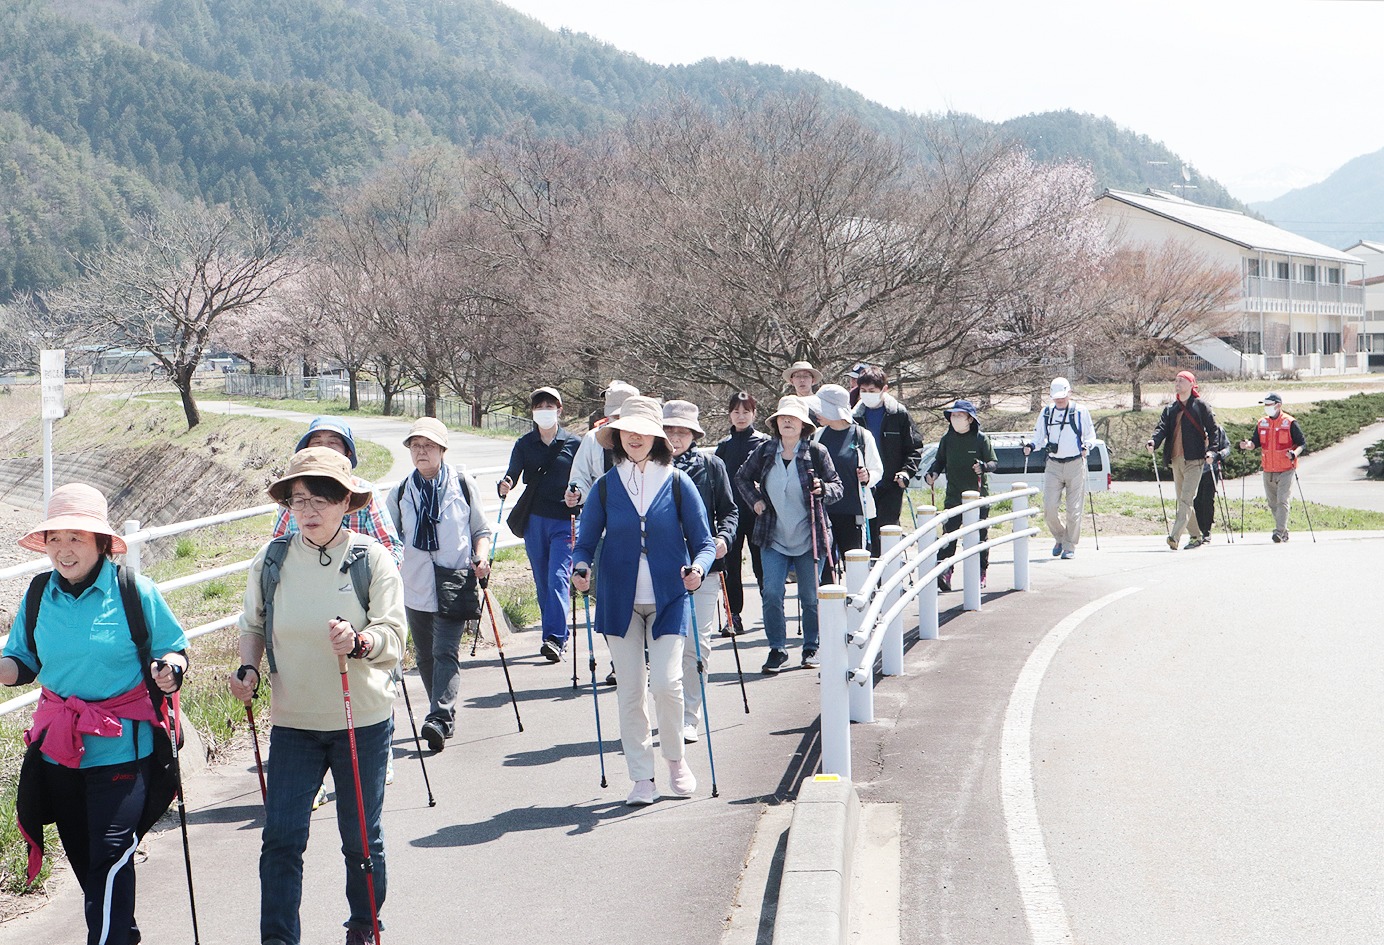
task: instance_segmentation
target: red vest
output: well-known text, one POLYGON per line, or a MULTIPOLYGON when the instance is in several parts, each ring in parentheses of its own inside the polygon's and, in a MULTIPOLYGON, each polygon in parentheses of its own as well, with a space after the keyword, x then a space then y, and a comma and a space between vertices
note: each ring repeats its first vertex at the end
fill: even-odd
POLYGON ((1262 467, 1264 471, 1273 473, 1289 471, 1294 468, 1294 461, 1287 456, 1287 452, 1294 447, 1291 434, 1291 427, 1294 421, 1292 416, 1281 410, 1277 417, 1261 417, 1258 423, 1257 432, 1261 450, 1262 467))

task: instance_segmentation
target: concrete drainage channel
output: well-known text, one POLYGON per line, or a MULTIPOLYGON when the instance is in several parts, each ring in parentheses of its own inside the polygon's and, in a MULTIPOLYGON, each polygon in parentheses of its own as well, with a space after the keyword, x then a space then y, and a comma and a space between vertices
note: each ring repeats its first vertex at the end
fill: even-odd
POLYGON ((804 783, 794 804, 766 808, 756 830, 722 945, 847 945, 854 942, 887 945, 899 942, 900 816, 897 804, 861 804, 855 786, 848 780, 822 774, 804 783))

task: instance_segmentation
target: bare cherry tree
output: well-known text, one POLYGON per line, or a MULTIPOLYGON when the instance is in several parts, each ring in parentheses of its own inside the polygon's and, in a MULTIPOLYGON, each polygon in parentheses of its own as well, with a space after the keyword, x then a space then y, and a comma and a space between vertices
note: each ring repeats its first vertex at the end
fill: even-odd
POLYGON ((244 210, 192 206, 137 218, 131 225, 131 237, 120 246, 98 251, 81 258, 85 276, 79 283, 55 296, 54 305, 85 321, 102 341, 150 351, 179 391, 189 429, 201 422, 191 382, 219 319, 261 303, 297 267, 289 229, 244 210))
POLYGON ((1116 374, 1131 383, 1134 411, 1142 410, 1142 383, 1146 370, 1171 349, 1222 334, 1237 326, 1241 315, 1237 304, 1242 291, 1238 271, 1216 263, 1202 253, 1175 239, 1156 245, 1124 245, 1112 254, 1103 272, 1098 316, 1093 325, 1097 347, 1116 374))

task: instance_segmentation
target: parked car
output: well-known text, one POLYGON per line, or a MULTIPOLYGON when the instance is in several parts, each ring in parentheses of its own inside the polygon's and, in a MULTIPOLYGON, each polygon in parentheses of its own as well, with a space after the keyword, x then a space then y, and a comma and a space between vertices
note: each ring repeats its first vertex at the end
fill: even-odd
MULTIPOLYGON (((1024 482, 1042 489, 1047 455, 1043 450, 1035 450, 1026 458, 1023 452, 1023 445, 1031 440, 1032 433, 987 433, 996 455, 998 469, 990 475, 990 488, 993 493, 1008 491, 1015 483, 1024 482)), ((1111 459, 1109 450, 1104 440, 1096 439, 1087 455, 1087 492, 1109 491, 1111 482, 1111 459)), ((910 484, 914 488, 928 489, 923 476, 931 465, 936 454, 937 443, 925 445, 920 472, 910 484)), ((936 486, 939 490, 945 488, 946 478, 943 472, 938 478, 936 486)))

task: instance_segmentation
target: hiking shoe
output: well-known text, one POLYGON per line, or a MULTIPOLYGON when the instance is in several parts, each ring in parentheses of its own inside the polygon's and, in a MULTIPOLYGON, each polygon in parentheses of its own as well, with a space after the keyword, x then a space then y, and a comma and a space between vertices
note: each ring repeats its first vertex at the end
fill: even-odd
POLYGON ((1170 549, 1175 551, 1178 550, 1178 546, 1177 539, 1170 535, 1166 539, 1167 544, 1170 549))
POLYGON ((1074 559, 1075 555, 1075 551, 1069 549, 1064 551, 1060 557, 1060 560, 1070 560, 1074 559))
POLYGON ((329 798, 326 786, 324 784, 320 786, 318 791, 314 798, 312 805, 312 810, 317 810, 324 804, 328 802, 329 798))
POLYGON ((980 577, 980 589, 986 589, 987 585, 987 572, 983 570, 980 577))
POLYGON ((617 678, 614 669, 612 669, 605 678, 605 683, 608 685, 613 687, 617 685, 617 678))
POLYGON ((627 806, 646 806, 654 803, 656 796, 655 783, 653 779, 636 781, 626 801, 627 806))
POLYGON ((761 670, 762 674, 771 675, 775 675, 779 673, 788 660, 788 654, 785 650, 771 649, 769 654, 761 670))
POLYGON ((1289 541, 1289 535, 1287 531, 1284 531, 1281 536, 1281 542, 1285 543, 1289 541))
POLYGON ((346 939, 345 945, 375 945, 376 940, 372 929, 348 929, 346 939))
POLYGON ((670 775, 670 790, 673 795, 679 797, 690 797, 695 792, 697 781, 685 759, 670 760, 668 764, 670 775))
POLYGON ((817 650, 813 649, 804 649, 802 653, 802 666, 805 668, 820 668, 820 660, 818 657, 817 650))
POLYGON ((1054 544, 1050 554, 1054 557, 1060 556, 1064 547, 1060 541, 1054 544))
POLYGON ((699 742, 699 734, 696 725, 683 725, 683 738, 684 744, 693 744, 699 742))
POLYGON ((1275 543, 1281 543, 1284 539, 1276 531, 1272 535, 1272 541, 1275 543))
POLYGON ((741 615, 736 614, 731 616, 731 626, 733 635, 740 635, 746 633, 741 615))
POLYGON ((423 725, 421 731, 422 737, 430 749, 436 752, 441 752, 445 745, 446 734, 442 726, 438 721, 429 719, 423 725))
POLYGON ((1190 537, 1183 550, 1191 550, 1200 547, 1203 543, 1203 539, 1198 536, 1190 537))
POLYGON ((555 640, 544 639, 540 647, 540 654, 551 663, 556 663, 561 661, 563 653, 563 648, 555 640))
POLYGON ((952 583, 953 569, 949 568, 938 576, 937 583, 939 591, 948 592, 952 591, 952 583))
POLYGON ((386 785, 393 783, 395 773, 394 770, 394 764, 391 750, 391 752, 387 760, 385 779, 386 785))

